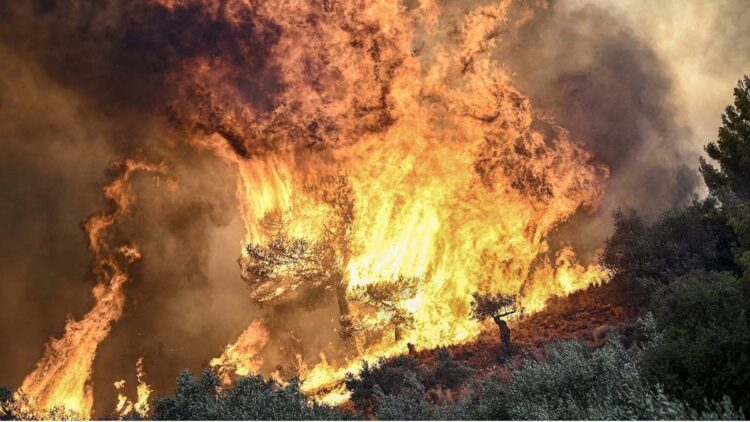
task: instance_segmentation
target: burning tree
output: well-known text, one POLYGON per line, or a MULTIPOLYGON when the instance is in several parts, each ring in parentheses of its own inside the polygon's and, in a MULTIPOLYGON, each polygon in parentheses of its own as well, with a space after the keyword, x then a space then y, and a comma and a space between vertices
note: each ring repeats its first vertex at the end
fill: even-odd
POLYGON ((495 295, 475 292, 473 298, 471 305, 471 317, 481 322, 488 318, 492 318, 499 328, 502 344, 502 355, 506 356, 510 353, 511 345, 511 334, 507 323, 504 318, 522 310, 517 306, 516 295, 499 294, 495 295))
POLYGON ((334 286, 342 277, 335 264, 336 258, 332 249, 322 242, 312 242, 305 239, 291 238, 286 236, 282 233, 278 233, 267 245, 248 244, 245 248, 245 253, 240 259, 241 275, 243 279, 252 289, 251 297, 259 302, 263 302, 278 297, 303 285, 318 287, 334 286))
POLYGON ((317 186, 322 203, 327 204, 326 220, 317 236, 294 234, 289 226, 292 219, 291 210, 275 209, 266 213, 257 222, 258 229, 267 237, 245 245, 244 253, 239 260, 242 278, 251 289, 251 298, 259 303, 286 297, 299 288, 303 291, 297 297, 305 297, 313 302, 318 302, 308 294, 313 291, 322 292, 334 292, 337 298, 342 325, 348 321, 349 311, 346 295, 347 286, 342 271, 349 258, 348 239, 352 218, 352 206, 351 191, 345 176, 340 175, 317 186))
MULTIPOLYGON (((413 328, 414 319, 412 314, 404 306, 405 301, 414 297, 417 293, 417 289, 420 279, 415 277, 407 277, 400 275, 395 280, 365 285, 354 290, 353 296, 358 302, 369 306, 376 310, 382 317, 376 319, 379 324, 375 327, 370 327, 374 330, 380 329, 382 324, 393 329, 395 342, 402 340, 404 331, 413 328)), ((356 327, 361 330, 365 330, 369 327, 356 327)))

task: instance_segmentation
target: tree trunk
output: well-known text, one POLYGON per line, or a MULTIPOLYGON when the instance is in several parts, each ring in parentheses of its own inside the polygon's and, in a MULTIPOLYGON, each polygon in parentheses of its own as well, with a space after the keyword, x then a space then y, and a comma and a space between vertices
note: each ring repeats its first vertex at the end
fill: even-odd
POLYGON ((356 350, 355 342, 354 342, 352 322, 349 317, 349 304, 346 297, 347 286, 342 277, 337 284, 336 289, 337 299, 339 311, 339 324, 340 328, 339 335, 344 342, 347 351, 352 351, 356 350))
POLYGON ((336 287, 337 299, 339 310, 340 317, 346 317, 349 313, 349 305, 346 296, 347 287, 342 280, 338 282, 336 287))
POLYGON ((511 349, 511 333, 508 325, 505 321, 498 317, 493 317, 494 322, 497 324, 500 330, 501 342, 502 342, 501 349, 502 356, 505 357, 509 356, 511 349))
POLYGON ((411 343, 407 343, 408 353, 411 357, 412 356, 416 355, 417 352, 415 346, 411 343))

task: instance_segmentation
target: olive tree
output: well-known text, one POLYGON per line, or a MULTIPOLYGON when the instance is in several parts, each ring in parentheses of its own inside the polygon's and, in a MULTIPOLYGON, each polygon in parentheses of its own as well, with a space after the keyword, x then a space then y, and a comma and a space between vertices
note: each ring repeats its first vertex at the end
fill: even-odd
POLYGON ((520 311, 520 309, 517 304, 517 298, 515 295, 497 294, 482 294, 475 291, 471 305, 471 317, 481 322, 491 317, 500 330, 502 346, 502 356, 508 356, 511 350, 511 333, 508 325, 504 318, 520 311))

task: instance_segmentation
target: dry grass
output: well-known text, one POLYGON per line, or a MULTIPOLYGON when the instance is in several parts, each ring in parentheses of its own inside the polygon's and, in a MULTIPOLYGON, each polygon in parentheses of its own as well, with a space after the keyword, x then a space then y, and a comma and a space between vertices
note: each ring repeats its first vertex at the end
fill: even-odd
MULTIPOLYGON (((461 345, 448 347, 454 359, 476 370, 476 378, 482 379, 492 374, 508 377, 507 364, 511 362, 518 362, 525 357, 543 358, 545 346, 561 340, 574 339, 585 341, 592 349, 601 346, 609 333, 616 329, 622 336, 631 336, 634 330, 637 316, 637 309, 611 303, 611 285, 593 286, 563 298, 554 298, 548 302, 547 308, 543 311, 515 320, 510 323, 514 345, 512 357, 507 362, 501 358, 500 337, 498 328, 490 323, 486 324, 486 329, 475 341, 461 345)), ((430 390, 427 394, 430 400, 436 403, 454 402, 468 391, 465 386, 453 391, 440 388, 430 390)), ((423 368, 434 368, 437 362, 437 349, 419 351, 415 355, 423 368)))

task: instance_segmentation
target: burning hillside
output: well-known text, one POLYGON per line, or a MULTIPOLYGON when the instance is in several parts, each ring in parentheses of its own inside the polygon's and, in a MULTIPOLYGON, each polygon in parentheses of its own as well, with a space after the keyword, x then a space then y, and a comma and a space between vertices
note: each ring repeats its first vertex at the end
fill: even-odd
MULTIPOLYGON (((128 141, 108 152, 125 158, 113 163, 110 183, 104 188, 105 208, 94 212, 83 224, 92 257, 93 300, 87 313, 67 320, 64 332, 49 340, 42 356, 14 393, 34 409, 63 408, 90 419, 102 408, 147 416, 149 395, 167 381, 150 379, 148 367, 167 355, 174 362, 173 346, 153 347, 145 360, 139 352, 111 371, 134 373, 136 385, 117 376, 107 381, 118 402, 94 405, 95 360, 119 321, 129 315, 130 285, 158 285, 136 261, 149 259, 145 248, 140 248, 139 225, 182 204, 163 224, 176 233, 201 217, 227 226, 223 212, 239 215, 242 242, 231 244, 234 281, 244 289, 249 316, 240 331, 233 327, 213 354, 198 357, 228 386, 237 377, 259 374, 284 384, 297 377, 305 394, 331 404, 346 401, 345 375, 378 358, 476 343, 484 326, 469 317, 473 293, 512 295, 525 315, 543 311, 549 298, 567 295, 608 279, 609 273, 595 263, 596 247, 576 251, 574 236, 559 228, 574 217, 582 220, 601 206, 610 170, 597 154, 521 91, 509 63, 513 47, 497 48, 503 37, 513 37, 538 14, 547 20, 549 5, 506 0, 468 2, 365 0, 124 0, 105 7, 79 0, 57 12, 75 23, 71 34, 93 34, 116 47, 82 43, 79 54, 91 61, 79 71, 94 73, 79 90, 98 99, 97 84, 104 80, 113 92, 101 114, 127 115, 128 125, 143 116, 147 141, 128 141), (192 198, 200 180, 218 191, 232 191, 232 203, 192 198), (120 68, 133 69, 133 92, 118 85, 120 68), (320 326, 320 335, 299 335, 298 322, 320 326), (138 209, 141 198, 160 197, 150 211, 138 209), (217 176, 220 167, 232 175, 229 183, 217 176), (214 160, 220 165, 202 170, 203 160, 214 160), (137 396, 130 400, 125 386, 132 386, 137 396)), ((160 251, 169 241, 191 251, 212 247, 201 235, 184 237, 198 244, 156 236, 147 239, 160 251)), ((171 265, 200 273, 201 262, 189 267, 197 253, 171 265)), ((182 319, 184 308, 171 304, 167 311, 182 319)), ((164 301, 174 293, 165 280, 164 301)), ((51 19, 49 38, 59 30, 51 19)), ((145 306, 131 312, 156 312, 145 306)))
MULTIPOLYGON (((518 293, 527 313, 541 309, 549 296, 569 293, 604 278, 602 269, 578 265, 571 249, 563 249, 549 259, 548 233, 579 208, 595 209, 602 193, 606 169, 556 125, 535 115, 528 99, 511 85, 508 73, 490 55, 496 35, 507 19, 508 1, 477 8, 459 19, 429 1, 412 10, 397 2, 262 2, 169 2, 142 5, 146 26, 149 14, 188 15, 195 25, 220 28, 227 39, 220 49, 171 58, 166 79, 175 94, 168 104, 175 122, 191 130, 184 140, 212 152, 236 167, 238 175, 237 197, 247 231, 239 262, 252 300, 261 304, 303 299, 320 291, 337 297, 345 363, 301 363, 298 372, 305 392, 333 386, 363 360, 400 353, 410 344, 418 349, 461 343, 476 337, 481 327, 466 318, 472 291, 518 293), (259 105, 254 90, 263 90, 262 77, 273 78, 274 88, 259 105)), ((20 388, 39 407, 62 406, 89 416, 93 405, 89 379, 97 347, 122 312, 125 272, 104 249, 98 226, 86 225, 103 280, 96 288, 97 306, 80 321, 74 321, 20 388)), ((256 355, 266 342, 251 337, 266 336, 256 321, 250 329, 212 363, 228 374, 246 375, 259 368, 256 355)), ((185 25, 179 39, 190 39, 196 28, 185 25)), ((106 222, 112 225, 126 208, 124 203, 106 222)))
MULTIPOLYGON (((465 342, 477 336, 481 327, 467 318, 471 294, 476 291, 518 294, 527 313, 539 310, 550 296, 569 293, 603 279, 603 270, 578 264, 570 247, 550 254, 548 234, 580 208, 595 210, 602 194, 608 170, 553 122, 535 114, 529 99, 512 86, 509 73, 490 54, 499 30, 506 24, 509 2, 495 2, 460 15, 431 1, 410 9, 399 2, 220 2, 166 1, 129 4, 134 14, 134 37, 147 37, 152 42, 174 42, 175 55, 167 58, 165 82, 173 93, 166 107, 176 125, 185 129, 181 140, 219 156, 238 171, 237 199, 246 230, 239 261, 251 300, 264 305, 330 295, 336 298, 344 348, 337 362, 296 362, 303 390, 313 393, 333 386, 364 360, 403 352, 409 344, 418 349, 465 342), (171 40, 150 35, 150 19, 165 15, 185 23, 171 40), (195 48, 207 30, 216 32, 218 44, 211 49, 195 48)), ((139 257, 136 247, 112 247, 102 235, 128 208, 127 178, 132 170, 157 168, 128 161, 126 172, 104 191, 117 205, 113 214, 96 214, 85 223, 95 261, 95 307, 81 319, 69 322, 64 336, 51 342, 47 353, 20 388, 37 407, 61 406, 91 417, 93 399, 90 381, 96 350, 122 312, 127 275, 123 262, 139 257)), ((227 376, 254 373, 268 333, 258 320, 212 364, 227 376)))

